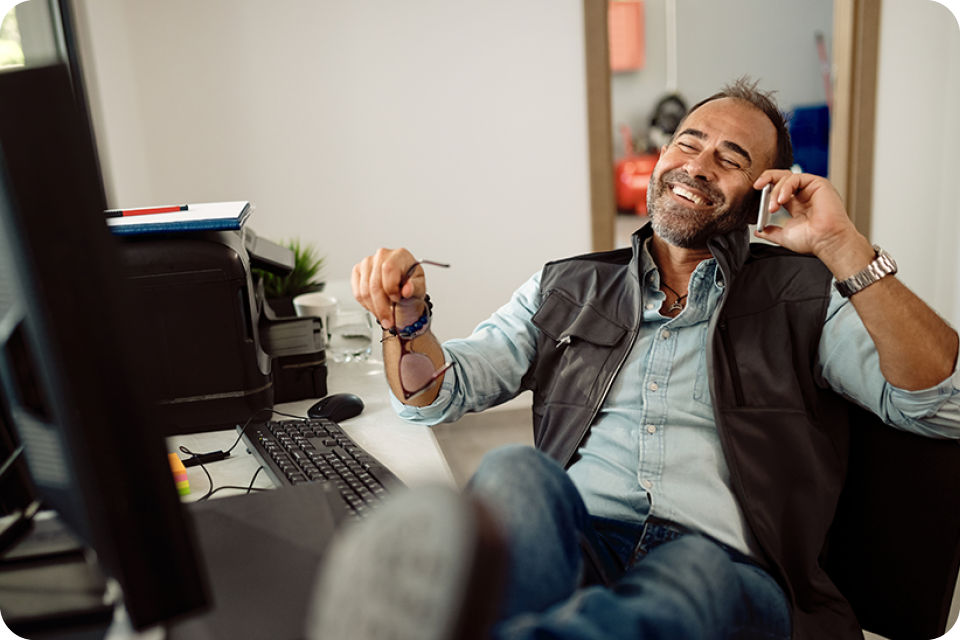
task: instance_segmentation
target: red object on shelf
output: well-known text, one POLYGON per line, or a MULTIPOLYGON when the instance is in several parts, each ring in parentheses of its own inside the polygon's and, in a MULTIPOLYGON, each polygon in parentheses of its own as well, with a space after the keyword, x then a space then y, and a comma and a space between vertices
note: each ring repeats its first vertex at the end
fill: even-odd
POLYGON ((616 162, 614 174, 615 178, 615 198, 618 210, 623 211, 631 211, 644 216, 647 212, 646 196, 650 179, 659 157, 659 153, 635 155, 629 128, 625 125, 621 125, 620 129, 624 140, 625 155, 616 162))

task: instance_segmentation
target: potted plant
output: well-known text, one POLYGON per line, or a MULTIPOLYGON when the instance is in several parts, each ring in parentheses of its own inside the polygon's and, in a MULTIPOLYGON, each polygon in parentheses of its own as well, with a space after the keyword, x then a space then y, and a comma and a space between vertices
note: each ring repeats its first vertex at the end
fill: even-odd
POLYGON ((302 245, 297 238, 287 241, 281 241, 277 243, 291 250, 294 255, 294 266, 292 271, 284 277, 256 268, 254 272, 263 282, 265 295, 271 308, 278 317, 294 316, 295 312, 292 301, 297 296, 307 292, 321 291, 325 285, 320 279, 324 261, 323 257, 317 255, 317 250, 313 244, 302 245))

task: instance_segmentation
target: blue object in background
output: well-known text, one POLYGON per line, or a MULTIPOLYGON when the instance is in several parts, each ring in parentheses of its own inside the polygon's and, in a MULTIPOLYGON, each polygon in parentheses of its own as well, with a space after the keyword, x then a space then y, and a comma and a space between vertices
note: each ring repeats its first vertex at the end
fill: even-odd
POLYGON ((804 107, 797 107, 788 116, 788 125, 792 141, 794 153, 794 162, 800 166, 803 172, 826 177, 828 170, 829 136, 830 121, 828 108, 826 104, 804 107))

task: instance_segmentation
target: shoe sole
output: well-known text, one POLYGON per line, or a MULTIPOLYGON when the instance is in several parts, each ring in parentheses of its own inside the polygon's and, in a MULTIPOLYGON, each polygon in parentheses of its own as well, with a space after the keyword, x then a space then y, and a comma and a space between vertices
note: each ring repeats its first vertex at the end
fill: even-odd
POLYGON ((307 635, 310 640, 476 640, 487 637, 498 611, 504 578, 506 551, 492 517, 483 506, 442 487, 410 490, 397 496, 364 521, 344 529, 332 543, 319 577, 307 635))

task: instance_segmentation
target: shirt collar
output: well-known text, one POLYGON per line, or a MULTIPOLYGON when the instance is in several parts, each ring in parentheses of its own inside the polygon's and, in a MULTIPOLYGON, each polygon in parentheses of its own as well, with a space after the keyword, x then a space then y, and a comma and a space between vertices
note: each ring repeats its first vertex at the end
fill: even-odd
MULTIPOLYGON (((681 318, 685 318, 686 322, 697 322, 707 318, 717 303, 724 286, 722 274, 714 257, 702 261, 696 268, 690 280, 687 302, 688 309, 672 320, 677 321, 681 318)), ((651 239, 647 238, 640 247, 639 258, 640 262, 639 269, 642 285, 645 289, 645 298, 662 300, 663 295, 660 291, 660 274, 649 250, 651 239)))

